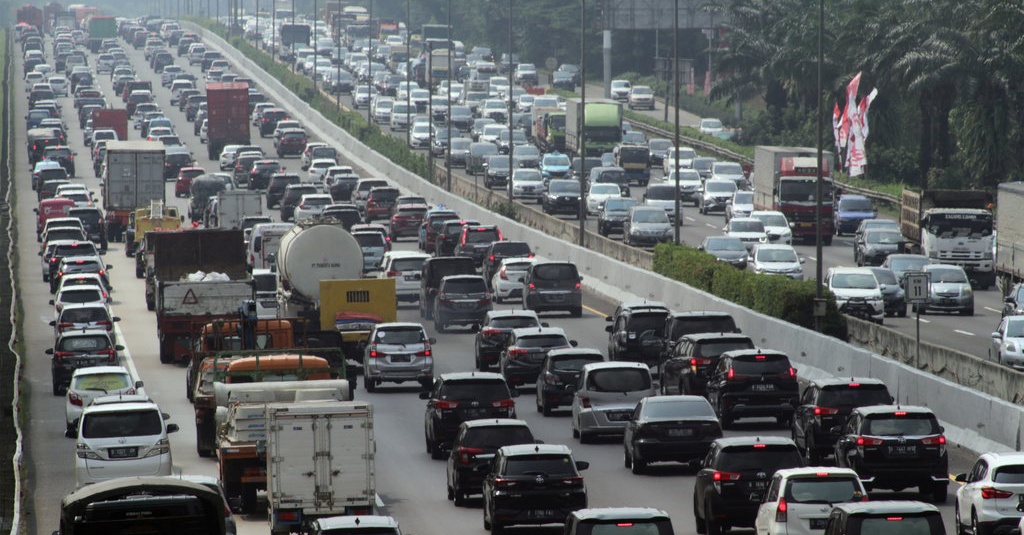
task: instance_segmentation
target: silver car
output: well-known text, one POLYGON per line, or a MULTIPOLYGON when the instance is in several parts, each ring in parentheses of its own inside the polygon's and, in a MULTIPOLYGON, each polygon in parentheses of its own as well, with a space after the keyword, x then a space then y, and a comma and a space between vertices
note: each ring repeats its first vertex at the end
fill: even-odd
POLYGON ((578 438, 582 444, 598 435, 607 434, 623 434, 637 403, 647 396, 654 396, 657 391, 647 365, 642 363, 617 361, 586 364, 582 369, 578 385, 568 387, 573 391, 571 427, 574 438, 578 438))
POLYGON ((929 293, 926 303, 917 307, 921 313, 928 311, 940 311, 957 312, 962 315, 973 316, 974 312, 974 297, 970 282, 962 267, 942 264, 929 264, 922 269, 929 277, 929 293))
POLYGON ((385 239, 379 232, 371 231, 363 231, 361 232, 354 232, 352 235, 360 245, 363 253, 363 272, 377 271, 380 268, 387 246, 385 239))
POLYGON ((367 392, 374 392, 377 386, 384 382, 402 383, 406 381, 416 381, 425 389, 430 388, 433 383, 434 365, 431 346, 436 343, 435 339, 429 338, 423 326, 417 323, 399 322, 377 324, 369 338, 369 342, 364 351, 363 365, 367 392))

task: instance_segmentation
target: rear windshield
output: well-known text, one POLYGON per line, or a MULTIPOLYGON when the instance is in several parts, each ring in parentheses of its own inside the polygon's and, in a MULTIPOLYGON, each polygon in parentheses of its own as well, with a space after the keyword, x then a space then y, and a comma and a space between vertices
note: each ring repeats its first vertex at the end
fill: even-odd
POLYGON ((352 235, 354 237, 361 247, 385 247, 385 242, 384 237, 377 233, 363 233, 352 235))
POLYGON ((824 388, 819 397, 819 403, 825 406, 835 407, 840 406, 856 407, 887 404, 892 401, 885 385, 862 385, 857 387, 851 387, 847 386, 834 388, 824 388))
POLYGON ((488 326, 490 327, 502 329, 509 329, 531 327, 538 326, 538 322, 535 318, 527 316, 514 316, 510 317, 498 317, 491 320, 488 326))
POLYGON ((604 360, 601 356, 594 355, 592 356, 583 356, 564 358, 560 358, 554 359, 551 365, 552 369, 557 371, 574 372, 579 372, 587 363, 600 362, 604 360))
POLYGON ((484 280, 450 280, 445 282, 443 291, 446 293, 461 294, 486 293, 487 289, 484 280))
POLYGON ((859 486, 853 477, 839 476, 825 477, 795 478, 789 480, 785 493, 785 499, 791 503, 812 503, 831 504, 841 502, 850 502, 861 497, 859 486))
POLYGON ((590 521, 582 522, 577 525, 576 535, 672 535, 674 531, 669 520, 636 520, 630 519, 626 521, 621 520, 596 523, 590 521))
POLYGON ((930 513, 926 515, 893 515, 865 517, 859 516, 851 517, 847 525, 846 533, 850 535, 931 535, 937 533, 944 533, 943 521, 940 513, 930 513))
POLYGON ((700 344, 700 356, 706 358, 711 358, 720 356, 723 352, 741 349, 752 349, 755 347, 749 339, 747 340, 733 340, 717 342, 704 343, 700 344))
POLYGON ((96 351, 110 349, 110 341, 105 335, 98 335, 96 336, 81 336, 67 337, 62 340, 59 349, 63 351, 75 351, 79 352, 96 351))
POLYGON ((772 473, 779 469, 804 466, 803 460, 798 449, 792 445, 764 445, 764 447, 740 446, 726 448, 718 456, 717 470, 734 472, 756 470, 772 473))
POLYGON ((498 242, 493 245, 492 252, 496 254, 500 254, 506 256, 527 255, 531 253, 529 244, 522 242, 498 242))
POLYGON ((664 329, 667 313, 643 313, 639 314, 634 314, 629 320, 629 331, 639 332, 654 331, 654 333, 660 336, 664 329))
POLYGON ((736 330, 734 320, 730 317, 699 317, 695 318, 677 319, 674 323, 673 327, 672 338, 675 339, 688 334, 723 332, 733 332, 736 330))
POLYGON ((496 450, 502 446, 511 445, 533 443, 535 439, 527 426, 502 426, 500 427, 476 427, 467 431, 462 442, 462 446, 492 450, 496 450))
POLYGON ((538 335, 517 338, 516 346, 524 348, 537 348, 560 347, 569 345, 563 335, 538 335))
POLYGON ((61 292, 60 301, 64 303, 86 303, 99 301, 102 297, 100 294, 99 290, 93 289, 75 289, 77 290, 61 292))
POLYGON ((1009 465, 996 468, 994 473, 993 480, 996 483, 1013 484, 1024 484, 1024 465, 1009 465))
POLYGON ((425 337, 422 329, 418 327, 410 327, 406 328, 390 328, 383 330, 377 330, 374 341, 378 343, 391 344, 419 344, 425 341, 425 337))
POLYGON ((61 321, 67 323, 80 323, 104 321, 108 319, 106 311, 98 307, 87 307, 81 308, 65 309, 61 316, 61 321))
POLYGON ((508 388, 504 381, 498 380, 464 380, 445 383, 441 388, 439 398, 443 400, 458 401, 475 401, 483 403, 506 399, 510 396, 508 388))
POLYGON ((126 388, 132 385, 129 375, 122 373, 94 373, 77 377, 71 388, 73 390, 95 390, 107 392, 126 388))
POLYGON ((611 369, 607 370, 598 370, 588 375, 587 389, 596 392, 632 392, 649 389, 651 385, 651 379, 650 374, 643 370, 637 369, 611 369))
POLYGON ((401 272, 410 271, 420 271, 426 258, 409 258, 407 259, 397 259, 392 262, 391 267, 392 270, 401 272))
POLYGON ((467 231, 465 239, 466 243, 490 243, 500 239, 499 232, 495 229, 488 229, 486 230, 477 230, 467 231))
POLYGON ((126 411, 105 413, 93 413, 86 416, 82 426, 82 438, 104 438, 159 435, 163 431, 161 414, 155 410, 143 410, 141 411, 126 411))
POLYGON ((649 199, 658 200, 673 200, 675 197, 675 190, 674 186, 669 186, 665 187, 651 187, 647 189, 646 194, 649 199))
POLYGON ((685 400, 666 402, 664 401, 647 403, 644 409, 644 413, 646 417, 655 418, 694 418, 706 417, 711 418, 715 417, 714 411, 706 400, 700 399, 695 400, 685 400))
POLYGON ((563 280, 578 279, 578 272, 575 265, 569 264, 543 264, 534 266, 533 275, 534 278, 542 280, 563 280))
POLYGON ((504 474, 511 476, 524 476, 543 475, 551 477, 566 476, 574 476, 576 472, 572 458, 566 455, 527 455, 507 458, 505 465, 504 474))
POLYGON ((940 434, 939 425, 936 419, 931 414, 907 414, 899 417, 893 414, 879 414, 869 416, 862 429, 862 433, 877 436, 895 436, 899 435, 916 436, 940 434))
POLYGON ((732 363, 732 367, 735 373, 739 375, 779 375, 788 373, 790 369, 790 361, 785 355, 768 355, 744 356, 745 357, 733 359, 732 363))

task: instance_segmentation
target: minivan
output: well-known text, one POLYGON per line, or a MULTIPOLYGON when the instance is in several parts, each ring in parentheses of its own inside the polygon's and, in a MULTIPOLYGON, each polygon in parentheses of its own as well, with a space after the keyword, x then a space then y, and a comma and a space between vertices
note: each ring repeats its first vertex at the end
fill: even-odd
POLYGON ((442 279, 447 276, 464 274, 471 275, 476 274, 475 262, 469 257, 452 257, 436 257, 428 259, 423 263, 421 274, 421 284, 419 296, 419 312, 421 318, 433 319, 434 300, 442 279))
POLYGON ((298 174, 288 173, 275 173, 270 179, 266 192, 266 205, 268 209, 273 208, 279 205, 282 197, 287 186, 301 183, 301 178, 298 174))
POLYGON ((548 261, 544 262, 536 262, 529 267, 524 277, 523 302, 524 308, 539 312, 546 311, 568 311, 571 317, 580 317, 582 313, 582 295, 581 286, 582 276, 580 276, 576 264, 569 262, 548 261))
POLYGON ((279 245, 280 238, 293 227, 293 223, 262 223, 254 226, 251 230, 247 254, 247 262, 250 268, 254 270, 271 268, 279 245))

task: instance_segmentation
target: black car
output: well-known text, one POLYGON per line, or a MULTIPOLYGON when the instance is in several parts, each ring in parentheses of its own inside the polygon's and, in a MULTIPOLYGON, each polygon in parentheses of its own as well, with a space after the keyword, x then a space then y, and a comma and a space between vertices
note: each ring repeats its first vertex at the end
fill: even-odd
POLYGON ((658 364, 663 343, 665 321, 671 310, 663 303, 654 301, 641 301, 639 302, 625 302, 620 304, 612 315, 605 318, 610 324, 605 329, 609 334, 608 350, 609 360, 617 360, 643 362, 651 366, 658 364))
POLYGON ((454 220, 449 220, 442 223, 441 227, 437 233, 434 249, 435 256, 453 256, 462 234, 462 227, 469 224, 480 224, 474 221, 454 220))
POLYGON ((424 424, 426 450, 434 460, 442 459, 449 449, 461 424, 466 421, 487 418, 516 418, 514 397, 518 397, 518 391, 510 389, 501 375, 495 373, 479 372, 459 372, 437 375, 429 392, 420 392, 420 399, 427 400, 424 424))
POLYGON ((480 328, 475 335, 475 368, 484 372, 491 367, 498 365, 500 356, 507 345, 509 336, 513 329, 543 326, 534 311, 509 309, 507 310, 492 310, 486 314, 480 328))
POLYGON ((907 302, 905 292, 899 283, 894 273, 890 269, 882 267, 870 267, 870 269, 875 276, 882 290, 883 301, 884 305, 884 312, 886 316, 894 316, 905 317, 907 313, 907 302))
POLYGON ((271 108, 264 111, 261 116, 260 122, 258 126, 260 135, 262 137, 268 137, 272 135, 279 121, 291 118, 286 110, 278 108, 271 108))
POLYGON ((718 333, 741 333, 740 329, 736 327, 735 321, 730 314, 724 312, 710 311, 688 311, 686 312, 674 312, 668 315, 665 321, 664 336, 665 343, 662 352, 662 360, 666 360, 672 356, 675 343, 684 335, 709 332, 718 333))
POLYGON ((572 404, 573 392, 567 389, 567 386, 577 384, 584 365, 595 362, 601 362, 605 360, 601 352, 595 349, 581 348, 549 350, 540 369, 536 384, 536 400, 537 410, 545 416, 550 416, 552 411, 560 406, 568 406, 572 404))
POLYGON ((496 225, 466 225, 462 227, 462 233, 458 242, 455 247, 454 255, 468 257, 473 259, 475 265, 479 266, 482 264, 491 245, 500 241, 504 238, 496 225))
POLYGON ((551 85, 556 89, 561 89, 567 91, 575 91, 576 87, 575 77, 571 72, 557 71, 552 73, 551 78, 551 85))
POLYGON ((728 351, 743 349, 754 349, 755 345, 747 335, 734 333, 697 333, 684 336, 677 340, 670 357, 661 363, 661 394, 677 393, 687 395, 705 395, 707 382, 711 371, 716 369, 720 355, 728 351))
POLYGON ((888 255, 900 252, 905 240, 898 230, 884 229, 870 229, 856 236, 854 244, 854 260, 857 266, 880 266, 888 255))
POLYGON ((481 268, 481 273, 485 279, 489 282, 493 276, 500 267, 502 262, 506 258, 533 258, 533 253, 530 246, 527 242, 517 241, 501 240, 492 242, 483 254, 481 268))
POLYGON ((523 304, 524 308, 539 312, 544 311, 556 311, 565 310, 569 312, 571 317, 582 317, 582 298, 581 283, 582 279, 575 264, 570 262, 546 261, 548 262, 536 262, 529 267, 524 278, 524 287, 523 304))
POLYGON ((513 329, 509 337, 508 345, 501 353, 499 364, 501 373, 509 384, 514 387, 536 382, 539 376, 541 367, 548 352, 557 349, 568 349, 576 346, 576 341, 570 340, 563 329, 555 327, 532 327, 526 328, 513 329))
POLYGON ((675 462, 697 464, 706 457, 713 441, 723 436, 721 424, 705 398, 694 396, 650 396, 640 401, 627 424, 624 435, 624 465, 635 474, 642 474, 651 462, 675 462))
POLYGON ((321 213, 321 217, 331 217, 337 219, 346 230, 351 231, 352 226, 358 224, 362 223, 362 216, 357 208, 353 205, 334 205, 324 209, 321 213))
POLYGON ((441 279, 434 302, 433 317, 435 328, 440 334, 446 332, 451 325, 466 325, 477 326, 482 323, 487 313, 491 311, 493 307, 491 295, 488 291, 486 283, 480 275, 451 275, 441 279))
POLYGON ((745 245, 741 239, 731 236, 718 235, 706 237, 698 247, 698 249, 714 256, 718 260, 729 264, 737 268, 742 270, 746 269, 748 261, 749 253, 745 245))
POLYGON ((484 528, 495 534, 502 533, 508 525, 562 524, 573 511, 587 508, 587 492, 583 478, 578 471, 589 468, 589 462, 575 461, 569 448, 563 445, 523 444, 499 448, 483 483, 484 504, 483 509, 484 528))
POLYGON ((67 216, 79 219, 82 223, 87 236, 94 244, 98 246, 101 253, 105 253, 108 246, 108 237, 106 231, 106 226, 104 216, 101 210, 97 207, 74 207, 69 210, 67 216))
POLYGON ((277 173, 285 171, 285 169, 278 160, 268 159, 262 159, 254 162, 249 172, 248 183, 248 189, 262 190, 267 188, 273 175, 277 173))
POLYGON ((282 221, 289 221, 293 219, 295 207, 298 205, 303 195, 320 193, 318 188, 311 184, 293 184, 285 187, 280 203, 281 217, 282 221))
POLYGON ((761 437, 746 436, 740 437, 721 438, 714 441, 695 478, 693 510, 697 533, 720 534, 733 527, 748 528, 753 526, 761 502, 773 474, 779 469, 803 467, 804 463, 799 451, 793 442, 786 438, 765 436, 761 437))
POLYGON ((70 147, 62 145, 57 145, 44 148, 43 158, 49 160, 57 161, 70 177, 74 177, 76 173, 75 163, 74 158, 76 154, 70 147))
POLYGON ((626 197, 622 198, 612 198, 605 201, 604 205, 598 213, 597 227, 599 235, 606 237, 614 233, 622 233, 625 222, 629 216, 630 209, 639 204, 639 200, 631 198, 626 197))
POLYGON ((918 487, 921 494, 938 503, 946 502, 949 480, 948 461, 944 431, 933 412, 925 407, 894 405, 877 405, 853 409, 845 425, 834 428, 837 439, 834 450, 837 466, 855 470, 868 491, 880 488, 897 491, 910 487, 918 487))
POLYGON ((455 437, 447 463, 447 497, 458 506, 464 506, 469 495, 482 493, 484 473, 499 448, 510 445, 535 443, 536 441, 527 423, 522 420, 498 418, 472 420, 461 424, 455 437))
POLYGON ((302 180, 298 174, 286 173, 276 173, 272 175, 266 190, 266 205, 268 209, 279 205, 287 186, 300 184, 302 180))
POLYGON ((452 275, 472 275, 476 273, 475 267, 471 259, 463 257, 440 256, 428 259, 424 262, 421 272, 421 286, 419 298, 419 309, 420 317, 426 319, 432 319, 434 312, 434 302, 439 290, 442 280, 446 277, 452 275))
POLYGON ((551 180, 548 184, 546 193, 542 199, 542 208, 545 213, 553 215, 566 214, 576 216, 580 213, 581 191, 579 182, 575 180, 551 180))
POLYGON ((708 379, 707 396, 726 429, 735 419, 749 417, 775 417, 780 427, 789 428, 799 396, 796 371, 786 354, 774 351, 755 350, 732 350, 722 354, 718 364, 708 379))
POLYGON ((821 380, 812 382, 804 389, 794 416, 792 434, 794 441, 804 454, 809 464, 816 464, 833 452, 836 438, 831 432, 833 427, 844 425, 852 411, 858 407, 877 405, 887 405, 893 402, 893 398, 882 381, 870 378, 846 378, 821 380))

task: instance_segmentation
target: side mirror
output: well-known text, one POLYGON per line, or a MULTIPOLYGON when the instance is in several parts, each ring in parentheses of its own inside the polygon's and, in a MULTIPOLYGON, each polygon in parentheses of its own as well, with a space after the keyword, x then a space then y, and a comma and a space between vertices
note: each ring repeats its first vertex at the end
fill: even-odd
POLYGON ((33 212, 37 214, 39 213, 39 212, 38 208, 33 208, 33 212))
MULTIPOLYGON (((66 429, 65 434, 65 438, 78 438, 78 419, 76 419, 72 427, 66 429)), ((54 534, 58 534, 59 532, 54 531, 54 534)))
POLYGON ((172 433, 180 431, 179 430, 179 426, 176 424, 172 423, 167 425, 166 432, 168 433, 172 433))
POLYGON ((52 355, 54 354, 54 352, 53 348, 49 348, 44 351, 45 354, 52 355))
POLYGON ((120 345, 115 345, 115 350, 119 351, 123 351, 125 348, 124 346, 120 345))
POLYGON ((576 461, 575 464, 577 470, 581 471, 589 469, 590 463, 586 461, 576 461))
MULTIPOLYGON (((56 325, 56 321, 54 320, 53 320, 48 323, 50 326, 54 326, 56 325)), ((998 333, 993 333, 996 334, 998 333)))
POLYGON ((576 347, 578 347, 578 341, 574 340, 571 340, 570 343, 571 346, 575 348, 576 347))
POLYGON ((837 437, 841 436, 842 432, 842 427, 840 426, 833 426, 829 431, 830 436, 837 437))
POLYGON ((965 473, 960 473, 955 476, 953 480, 960 483, 965 483, 967 479, 967 474, 965 473))
POLYGON ((424 400, 429 400, 430 398, 430 392, 420 392, 419 395, 419 399, 424 400))
POLYGON ((105 266, 108 271, 112 270, 113 268, 113 266, 109 264, 105 266))
POLYGON ((54 305, 55 301, 54 303, 54 300, 49 300, 49 302, 47 302, 51 305, 54 305))
MULTIPOLYGON (((805 264, 806 262, 806 258, 801 257, 799 260, 800 265, 801 264, 805 264)), ((885 289, 885 285, 882 285, 881 289, 884 291, 885 289)))
MULTIPOLYGON (((994 332, 990 334, 993 339, 1000 339, 1001 337, 1001 333, 997 332, 994 332)), ((54 322, 51 322, 51 326, 53 323, 54 322)))
POLYGON ((613 321, 612 315, 611 317, 610 315, 605 317, 605 321, 609 322, 613 321))
POLYGON ((433 345, 437 343, 436 338, 431 337, 431 338, 428 339, 428 342, 433 345))
POLYGON ((141 388, 144 386, 144 382, 140 380, 135 382, 134 387, 137 389, 141 388))
POLYGON ((117 316, 114 316, 112 319, 113 322, 120 322, 121 320, 121 318, 117 316))

